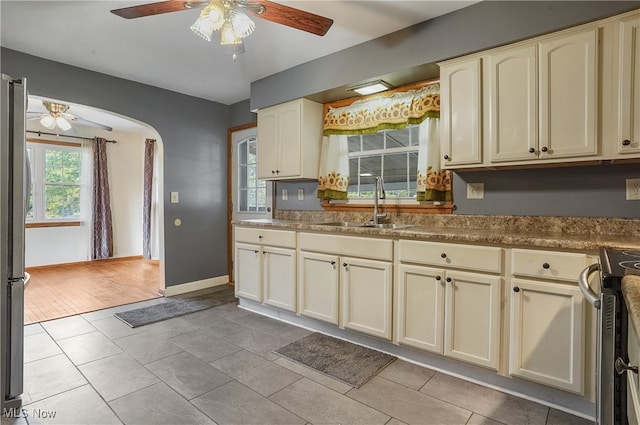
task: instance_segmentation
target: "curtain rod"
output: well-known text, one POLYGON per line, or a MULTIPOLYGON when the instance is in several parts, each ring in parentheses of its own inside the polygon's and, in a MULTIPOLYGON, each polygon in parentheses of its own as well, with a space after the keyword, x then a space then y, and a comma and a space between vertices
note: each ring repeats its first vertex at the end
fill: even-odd
MULTIPOLYGON (((45 135, 49 135, 59 137, 64 137, 80 139, 87 140, 94 140, 97 138, 91 138, 79 136, 69 135, 63 135, 54 133, 38 131, 30 130, 26 130, 27 133, 31 133, 36 134, 39 136, 45 135)), ((115 140, 107 140, 107 143, 117 143, 117 141, 115 140)))

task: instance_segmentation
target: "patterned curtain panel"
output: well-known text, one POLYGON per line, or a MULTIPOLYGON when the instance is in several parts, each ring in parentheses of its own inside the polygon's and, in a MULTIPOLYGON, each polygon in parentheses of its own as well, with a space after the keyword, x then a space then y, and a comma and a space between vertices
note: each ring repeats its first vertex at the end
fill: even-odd
POLYGON ((441 170, 440 165, 440 119, 428 117, 419 125, 419 140, 418 163, 417 188, 417 201, 433 201, 452 202, 452 176, 450 170, 441 170))
POLYGON ((401 129, 410 124, 418 124, 428 117, 440 117, 440 83, 433 83, 416 90, 409 90, 405 92, 397 92, 389 96, 381 95, 357 101, 348 106, 336 108, 329 108, 324 120, 324 135, 341 134, 367 134, 386 129, 401 129))
POLYGON ((107 140, 103 138, 96 138, 93 147, 93 209, 92 213, 93 231, 93 242, 92 259, 103 259, 113 256, 113 242, 112 219, 110 207, 110 200, 107 165, 107 140))
POLYGON ((144 161, 143 204, 143 257, 147 259, 151 259, 151 221, 153 186, 154 163, 155 139, 145 139, 144 161))
POLYGON ((348 191, 349 179, 348 142, 346 135, 332 135, 323 137, 320 162, 317 197, 321 199, 327 199, 346 200, 348 191))

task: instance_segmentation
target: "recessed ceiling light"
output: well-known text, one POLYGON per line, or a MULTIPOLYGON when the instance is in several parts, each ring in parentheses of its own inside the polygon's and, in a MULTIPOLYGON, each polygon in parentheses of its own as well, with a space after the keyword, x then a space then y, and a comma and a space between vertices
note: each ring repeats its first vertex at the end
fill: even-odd
POLYGON ((394 87, 382 80, 373 81, 357 85, 349 87, 345 90, 350 91, 354 91, 361 95, 367 95, 385 91, 394 87))

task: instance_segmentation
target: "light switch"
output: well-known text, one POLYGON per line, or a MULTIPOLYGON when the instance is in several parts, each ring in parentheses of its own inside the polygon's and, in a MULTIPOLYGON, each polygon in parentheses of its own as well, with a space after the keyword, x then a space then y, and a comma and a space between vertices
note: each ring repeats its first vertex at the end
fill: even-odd
POLYGON ((179 192, 170 192, 170 203, 176 204, 179 203, 179 192))
POLYGON ((304 200, 304 189, 300 188, 299 190, 298 188, 298 197, 297 195, 298 200, 304 200))

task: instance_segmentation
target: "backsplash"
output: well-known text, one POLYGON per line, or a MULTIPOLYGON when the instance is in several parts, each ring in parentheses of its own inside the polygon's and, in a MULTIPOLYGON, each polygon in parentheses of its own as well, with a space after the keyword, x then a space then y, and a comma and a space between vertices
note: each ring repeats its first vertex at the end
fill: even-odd
MULTIPOLYGON (((488 229, 536 233, 560 233, 580 235, 588 234, 597 235, 631 235, 636 234, 640 240, 640 219, 634 219, 575 217, 525 216, 475 215, 455 215, 392 213, 387 220, 392 223, 402 223, 443 228, 467 228, 488 229)), ((306 211, 296 210, 275 210, 275 219, 285 220, 319 222, 341 221, 356 222, 367 222, 372 218, 370 213, 306 211)))

